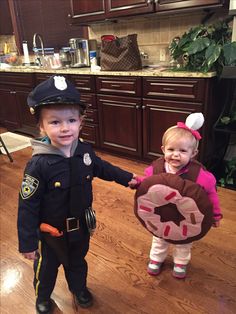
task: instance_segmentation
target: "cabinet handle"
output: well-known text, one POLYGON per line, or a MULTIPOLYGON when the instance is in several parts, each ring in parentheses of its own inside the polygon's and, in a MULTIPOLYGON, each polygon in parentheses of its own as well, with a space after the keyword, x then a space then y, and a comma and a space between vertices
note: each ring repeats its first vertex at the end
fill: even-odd
POLYGON ((10 94, 16 94, 16 91, 10 91, 10 94))
POLYGON ((157 4, 158 4, 159 1, 158 0, 154 0, 154 3, 157 4))
POLYGON ((68 18, 72 18, 70 17, 72 16, 69 12, 68 17, 68 18))
POLYGON ((147 0, 147 4, 151 4, 153 1, 154 0, 147 0))
POLYGON ((175 89, 173 88, 163 88, 164 91, 175 91, 175 89))
POLYGON ((121 87, 121 85, 115 84, 111 84, 111 87, 117 87, 117 88, 121 87))
POLYGON ((146 107, 144 104, 142 107, 143 110, 147 108, 146 107))
POLYGON ((82 131, 82 136, 89 136, 90 134, 83 132, 82 131))
POLYGON ((138 105, 136 105, 135 108, 138 109, 141 107, 138 105))

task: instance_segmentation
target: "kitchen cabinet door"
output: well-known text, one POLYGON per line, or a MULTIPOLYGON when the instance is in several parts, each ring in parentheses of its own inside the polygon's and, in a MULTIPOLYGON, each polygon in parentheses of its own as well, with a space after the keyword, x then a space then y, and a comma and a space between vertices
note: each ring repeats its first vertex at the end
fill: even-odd
POLYGON ((9 4, 8 5, 8 0, 1 0, 0 3, 0 35, 13 35, 13 30, 11 18, 9 4))
POLYGON ((98 113, 96 97, 95 92, 95 77, 87 75, 71 75, 67 78, 73 82, 76 87, 80 92, 80 99, 81 103, 85 105, 86 109, 85 114, 83 126, 80 133, 80 137, 87 142, 91 143, 95 147, 99 147, 99 126, 98 113))
POLYGON ((182 1, 174 0, 155 0, 156 8, 156 10, 157 12, 162 11, 174 10, 183 9, 203 7, 215 7, 219 6, 220 7, 224 5, 224 4, 228 2, 227 0, 180 0, 182 1))
POLYGON ((1 101, 0 105, 1 109, 0 111, 3 116, 3 120, 1 117, 1 122, 7 129, 12 130, 22 131, 22 133, 27 133, 27 128, 34 129, 33 132, 29 131, 30 135, 35 133, 36 128, 36 124, 34 118, 30 113, 27 104, 27 98, 34 85, 34 77, 32 74, 10 73, 0 73, 0 97, 1 101))
POLYGON ((1 98, 0 106, 1 120, 1 125, 5 127, 9 130, 14 130, 20 127, 21 124, 20 119, 20 113, 15 91, 13 91, 7 87, 3 86, 0 86, 0 100, 1 98))
MULTIPOLYGON (((67 15, 71 12, 69 0, 58 1, 54 0, 17 0, 9 1, 11 12, 11 16, 17 47, 20 53, 23 54, 22 41, 27 41, 28 43, 29 52, 32 53, 33 36, 35 32, 41 35, 44 42, 44 47, 53 47, 57 52, 61 47, 69 45, 69 39, 73 37, 87 37, 87 29, 80 27, 71 25, 67 15)), ((93 1, 85 1, 89 2, 93 3, 93 1)), ((75 1, 79 3, 82 1, 75 1)), ((39 45, 38 41, 36 45, 39 45)))
POLYGON ((128 97, 114 96, 98 95, 99 124, 100 122, 100 146, 105 149, 114 153, 118 153, 120 155, 126 155, 140 158, 142 151, 141 144, 142 146, 141 113, 141 98, 128 97))
POLYGON ((71 0, 71 14, 72 22, 79 23, 83 23, 85 24, 89 22, 96 21, 104 20, 106 18, 105 15, 105 1, 103 0, 92 0, 94 1, 83 0, 77 1, 79 0, 71 0))
POLYGON ((115 18, 123 16, 134 15, 136 15, 146 13, 153 12, 154 9, 152 1, 144 0, 107 0, 106 3, 106 17, 109 18, 115 18))
POLYGON ((161 147, 162 145, 162 137, 167 128, 174 125, 179 121, 184 122, 187 116, 191 113, 196 111, 201 111, 202 107, 200 104, 194 104, 190 102, 183 102, 177 101, 163 100, 143 99, 143 104, 142 108, 143 116, 143 159, 154 159, 162 155, 161 147))

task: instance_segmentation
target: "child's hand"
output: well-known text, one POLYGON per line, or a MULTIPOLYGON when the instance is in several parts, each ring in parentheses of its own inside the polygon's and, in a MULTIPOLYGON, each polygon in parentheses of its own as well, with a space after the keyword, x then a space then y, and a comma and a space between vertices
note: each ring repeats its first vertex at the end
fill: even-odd
POLYGON ((37 259, 38 251, 37 250, 32 252, 23 253, 21 254, 25 257, 24 258, 31 260, 36 260, 37 259))
POLYGON ((138 175, 134 174, 132 179, 130 179, 132 180, 128 182, 129 186, 131 189, 135 189, 138 188, 138 187, 141 183, 142 182, 142 178, 137 176, 138 175))
POLYGON ((212 226, 216 228, 220 226, 220 220, 216 221, 214 221, 212 225, 212 226))

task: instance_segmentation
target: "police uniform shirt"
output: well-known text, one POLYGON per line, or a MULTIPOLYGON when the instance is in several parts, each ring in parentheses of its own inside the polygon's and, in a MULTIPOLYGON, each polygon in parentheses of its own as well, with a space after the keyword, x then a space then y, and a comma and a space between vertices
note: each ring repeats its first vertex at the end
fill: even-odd
POLYGON ((39 237, 38 232, 40 223, 45 222, 61 230, 64 228, 66 218, 68 217, 70 200, 70 187, 71 183, 70 172, 70 164, 71 158, 74 158, 76 165, 76 171, 73 175, 79 187, 78 194, 78 208, 84 210, 92 205, 93 196, 92 195, 92 179, 96 177, 109 181, 114 181, 124 186, 128 186, 128 182, 132 179, 133 174, 123 170, 103 160, 96 155, 90 144, 80 141, 75 143, 75 151, 72 157, 66 158, 61 151, 49 144, 33 140, 32 145, 34 152, 33 156, 27 165, 25 171, 19 198, 18 223, 19 252, 23 253, 30 252, 37 250, 39 237))

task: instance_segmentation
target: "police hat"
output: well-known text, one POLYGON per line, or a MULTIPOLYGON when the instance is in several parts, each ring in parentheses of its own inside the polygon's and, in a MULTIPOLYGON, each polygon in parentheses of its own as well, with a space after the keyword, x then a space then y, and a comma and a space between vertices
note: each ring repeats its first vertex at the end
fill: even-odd
POLYGON ((52 76, 38 85, 34 89, 29 95, 27 99, 28 106, 30 107, 30 111, 33 115, 35 113, 35 109, 39 106, 50 104, 57 104, 61 103, 66 104, 79 104, 83 110, 85 109, 85 105, 80 103, 80 94, 73 84, 63 76, 52 76))

